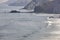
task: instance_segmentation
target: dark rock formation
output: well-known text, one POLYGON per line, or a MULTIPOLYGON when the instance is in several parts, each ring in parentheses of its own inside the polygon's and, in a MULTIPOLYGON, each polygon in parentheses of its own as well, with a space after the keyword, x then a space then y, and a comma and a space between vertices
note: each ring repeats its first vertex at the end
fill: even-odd
POLYGON ((35 4, 32 0, 30 3, 26 5, 23 9, 30 9, 28 10, 33 9, 35 8, 35 4))
POLYGON ((25 9, 34 9, 35 10, 35 13, 37 11, 39 12, 40 11, 40 12, 42 11, 46 13, 56 13, 56 14, 59 13, 60 14, 60 0, 32 0, 31 3, 28 4, 27 6, 25 6, 25 9), (38 9, 38 7, 36 8, 35 6, 40 6, 39 11, 37 10, 38 9), (42 9, 44 9, 42 10, 42 9), (43 11, 44 10, 44 11, 43 11))
POLYGON ((55 18, 52 16, 48 17, 51 18, 55 18))
POLYGON ((37 6, 42 6, 42 4, 47 2, 47 0, 33 0, 23 8, 28 9, 34 9, 36 5, 37 6))
POLYGON ((44 12, 49 13, 53 13, 54 10, 53 1, 52 2, 48 2, 43 4, 41 7, 43 7, 44 11, 44 12))
POLYGON ((36 13, 40 13, 44 11, 44 9, 43 8, 39 6, 35 6, 34 11, 36 13))
POLYGON ((45 11, 45 12, 50 13, 60 14, 60 0, 55 0, 53 1, 42 4, 44 5, 42 6, 45 11))
POLYGON ((13 11, 10 11, 10 13, 20 13, 20 11, 15 10, 11 10, 13 11))

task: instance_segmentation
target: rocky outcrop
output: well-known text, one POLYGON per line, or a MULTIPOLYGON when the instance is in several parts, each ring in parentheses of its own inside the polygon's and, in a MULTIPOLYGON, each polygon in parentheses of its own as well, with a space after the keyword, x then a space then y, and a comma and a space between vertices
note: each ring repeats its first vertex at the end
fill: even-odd
POLYGON ((34 11, 35 13, 39 13, 44 11, 44 9, 43 8, 39 6, 35 6, 34 11))
POLYGON ((35 10, 33 11, 38 11, 34 9, 36 7, 34 6, 39 6, 41 7, 36 9, 40 9, 38 10, 42 11, 41 8, 45 11, 42 12, 51 13, 60 13, 60 0, 31 0, 33 1, 26 6, 25 5, 25 9, 33 9, 35 10))
POLYGON ((37 6, 42 6, 44 2, 45 3, 48 1, 46 0, 32 0, 31 2, 24 7, 24 9, 34 9, 36 5, 37 6))
POLYGON ((20 13, 20 11, 14 10, 13 10, 8 13, 20 13))
POLYGON ((45 3, 40 7, 43 7, 44 11, 44 12, 49 13, 53 13, 54 9, 54 1, 49 2, 45 3))
POLYGON ((35 8, 35 3, 32 1, 23 8, 25 9, 30 9, 28 10, 33 9, 35 8))
POLYGON ((42 5, 44 6, 42 6, 45 11, 45 12, 50 13, 60 13, 60 0, 53 0, 55 1, 48 2, 44 4, 42 5))

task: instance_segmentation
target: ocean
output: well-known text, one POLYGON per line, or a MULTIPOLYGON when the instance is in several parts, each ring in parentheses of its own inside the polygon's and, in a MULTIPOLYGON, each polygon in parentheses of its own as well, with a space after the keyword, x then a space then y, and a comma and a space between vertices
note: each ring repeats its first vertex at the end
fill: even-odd
POLYGON ((32 13, 8 13, 12 10, 18 10, 22 12, 28 12, 32 10, 28 10, 20 9, 23 7, 19 7, 5 6, 0 6, 0 40, 59 40, 60 38, 60 19, 59 18, 55 18, 49 19, 50 16, 56 16, 60 14, 53 14, 39 13, 40 14, 32 13))

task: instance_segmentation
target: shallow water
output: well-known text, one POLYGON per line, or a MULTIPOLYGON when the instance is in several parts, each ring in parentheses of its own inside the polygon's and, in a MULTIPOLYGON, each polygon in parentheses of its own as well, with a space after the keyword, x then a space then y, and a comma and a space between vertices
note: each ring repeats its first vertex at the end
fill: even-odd
MULTIPOLYGON (((49 20, 48 17, 51 16, 55 16, 53 15, 57 16, 54 14, 42 14, 28 13, 1 13, 0 11, 0 40, 59 40, 60 38, 60 19, 59 18, 57 19, 53 19, 49 20)), ((4 11, 4 10, 3 9, 3 11, 4 11)))

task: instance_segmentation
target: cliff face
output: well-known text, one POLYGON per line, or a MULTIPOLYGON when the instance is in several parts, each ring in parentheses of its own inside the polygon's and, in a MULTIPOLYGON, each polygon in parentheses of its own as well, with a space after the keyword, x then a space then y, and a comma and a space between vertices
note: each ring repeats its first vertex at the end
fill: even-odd
POLYGON ((35 6, 42 6, 44 2, 45 3, 49 1, 47 0, 32 0, 30 3, 25 6, 25 9, 34 9, 35 6))
MULTIPOLYGON (((51 13, 60 13, 60 0, 32 0, 26 7, 25 5, 25 9, 33 9, 37 6, 39 6, 43 8, 45 10, 42 12, 51 13)), ((38 9, 38 8, 37 7, 37 9, 38 9)), ((40 8, 40 10, 41 10, 41 9, 40 8)))
POLYGON ((35 2, 32 1, 23 8, 25 9, 34 9, 35 6, 35 2))
POLYGON ((60 13, 60 0, 53 0, 55 1, 51 1, 43 4, 43 6, 42 6, 45 11, 45 12, 50 13, 60 13))

